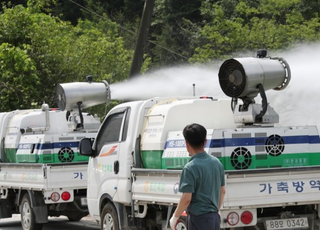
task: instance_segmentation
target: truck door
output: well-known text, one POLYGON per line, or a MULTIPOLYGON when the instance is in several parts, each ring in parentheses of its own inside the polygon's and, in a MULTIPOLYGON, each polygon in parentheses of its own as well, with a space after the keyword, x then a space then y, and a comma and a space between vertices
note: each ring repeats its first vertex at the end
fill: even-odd
POLYGON ((102 125, 98 133, 94 146, 97 155, 92 161, 93 165, 89 165, 90 169, 95 169, 89 176, 91 181, 96 181, 95 183, 91 183, 88 189, 88 197, 99 197, 99 193, 102 194, 107 194, 114 198, 117 191, 119 176, 120 165, 119 158, 121 146, 125 139, 127 131, 127 123, 126 121, 129 115, 130 109, 128 108, 123 108, 114 111, 107 116, 102 125))

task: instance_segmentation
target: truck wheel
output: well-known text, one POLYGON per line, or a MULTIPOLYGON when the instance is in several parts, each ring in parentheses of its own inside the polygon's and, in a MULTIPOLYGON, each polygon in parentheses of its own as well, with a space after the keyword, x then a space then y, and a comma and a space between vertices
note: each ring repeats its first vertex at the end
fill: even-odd
POLYGON ((28 194, 25 194, 22 199, 21 205, 20 206, 21 222, 23 230, 41 230, 42 228, 42 224, 36 223, 35 220, 35 216, 32 209, 30 199, 28 194))
POLYGON ((119 230, 119 223, 117 213, 115 208, 111 203, 107 203, 104 207, 101 216, 101 230, 119 230))
POLYGON ((179 230, 187 230, 187 218, 185 217, 180 217, 177 226, 176 224, 176 229, 179 230))

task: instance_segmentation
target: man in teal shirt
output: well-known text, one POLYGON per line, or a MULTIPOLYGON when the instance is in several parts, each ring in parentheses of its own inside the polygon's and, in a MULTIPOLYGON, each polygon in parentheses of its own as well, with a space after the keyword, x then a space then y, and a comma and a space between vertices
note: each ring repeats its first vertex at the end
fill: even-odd
POLYGON ((217 158, 207 154, 204 150, 207 141, 206 138, 207 132, 205 128, 198 124, 191 124, 184 127, 183 134, 185 139, 187 151, 191 157, 190 161, 187 163, 183 169, 180 180, 179 191, 183 193, 177 207, 170 221, 170 227, 174 230, 181 214, 187 209, 188 217, 188 230, 216 230, 220 229, 220 222, 219 211, 222 205, 225 193, 225 176, 223 166, 217 158))

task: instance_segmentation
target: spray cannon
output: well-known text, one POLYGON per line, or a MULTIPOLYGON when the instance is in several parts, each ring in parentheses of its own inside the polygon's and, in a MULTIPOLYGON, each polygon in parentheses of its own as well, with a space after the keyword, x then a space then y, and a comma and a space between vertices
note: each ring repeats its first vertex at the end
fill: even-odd
POLYGON ((275 123, 279 122, 279 116, 268 105, 267 99, 265 91, 270 89, 279 90, 285 89, 289 83, 291 78, 291 73, 288 63, 283 58, 275 57, 276 58, 266 57, 267 51, 265 50, 258 50, 257 57, 237 58, 226 60, 221 66, 219 70, 219 79, 220 87, 227 96, 232 97, 231 107, 234 112, 235 116, 237 122, 241 122, 246 124, 251 123, 275 123), (262 105, 255 104, 254 98, 260 93, 262 100, 262 105), (244 105, 237 105, 238 98, 242 99, 244 105))
POLYGON ((80 127, 83 127, 83 122, 82 109, 88 108, 97 105, 105 103, 108 104, 110 101, 110 89, 109 85, 107 81, 102 81, 102 83, 92 82, 92 77, 88 75, 87 80, 89 82, 78 82, 58 84, 56 92, 57 102, 58 108, 62 111, 69 111, 66 116, 69 116, 71 112, 79 114, 81 121, 80 127))
POLYGON ((110 102, 110 89, 109 85, 107 81, 102 81, 102 83, 91 82, 90 77, 88 82, 78 82, 58 84, 56 94, 57 92, 57 103, 60 110, 65 111, 63 110, 71 111, 75 109, 83 109, 91 107, 97 105, 110 102))

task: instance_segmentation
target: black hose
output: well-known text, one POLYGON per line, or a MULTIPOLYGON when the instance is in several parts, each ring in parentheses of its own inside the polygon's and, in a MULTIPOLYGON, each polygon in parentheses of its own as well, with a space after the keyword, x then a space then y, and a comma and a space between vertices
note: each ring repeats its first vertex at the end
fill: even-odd
POLYGON ((267 111, 268 104, 267 99, 264 88, 262 84, 258 84, 257 87, 258 88, 259 88, 260 93, 262 100, 262 109, 259 114, 257 114, 255 118, 255 122, 261 123, 262 122, 262 118, 265 114, 267 111))

